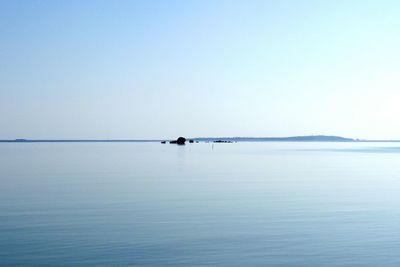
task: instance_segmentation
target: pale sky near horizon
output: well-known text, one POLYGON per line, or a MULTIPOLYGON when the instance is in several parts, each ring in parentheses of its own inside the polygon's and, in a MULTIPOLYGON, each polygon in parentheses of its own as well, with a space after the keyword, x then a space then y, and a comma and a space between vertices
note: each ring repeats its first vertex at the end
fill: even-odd
POLYGON ((400 17, 400 1, 305 1, 301 0, 283 1, 225 1, 221 0, 163 1, 0 1, 0 139, 29 138, 84 138, 139 139, 217 136, 285 136, 318 134, 337 135, 354 138, 387 139, 400 139, 400 17))

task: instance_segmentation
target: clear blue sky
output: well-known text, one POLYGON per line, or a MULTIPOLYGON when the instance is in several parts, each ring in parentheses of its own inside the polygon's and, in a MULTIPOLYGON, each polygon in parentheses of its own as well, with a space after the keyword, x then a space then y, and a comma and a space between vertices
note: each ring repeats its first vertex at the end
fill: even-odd
POLYGON ((244 1, 201 0, 197 1, 31 1, 1 0, 0 8, 0 138, 170 138, 178 136, 278 136, 328 134, 359 138, 400 138, 400 1, 316 1, 244 1))

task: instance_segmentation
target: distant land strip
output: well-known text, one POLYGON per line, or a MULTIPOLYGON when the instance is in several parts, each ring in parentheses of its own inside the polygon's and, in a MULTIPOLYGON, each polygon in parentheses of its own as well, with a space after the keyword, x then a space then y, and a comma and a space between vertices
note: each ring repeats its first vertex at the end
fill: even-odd
POLYGON ((163 140, 137 140, 121 139, 117 140, 109 139, 14 139, 12 140, 0 140, 0 142, 7 143, 64 143, 75 143, 96 142, 101 143, 108 142, 159 142, 163 140))
MULTIPOLYGON (((209 137, 189 138, 195 141, 204 142, 224 141, 237 142, 400 142, 400 140, 369 140, 346 138, 338 136, 316 135, 312 135, 310 136, 303 136, 281 137, 209 137)), ((117 142, 121 143, 134 142, 154 142, 169 141, 169 139, 135 140, 137 139, 15 139, 9 140, 0 140, 1 143, 94 143, 117 142)))

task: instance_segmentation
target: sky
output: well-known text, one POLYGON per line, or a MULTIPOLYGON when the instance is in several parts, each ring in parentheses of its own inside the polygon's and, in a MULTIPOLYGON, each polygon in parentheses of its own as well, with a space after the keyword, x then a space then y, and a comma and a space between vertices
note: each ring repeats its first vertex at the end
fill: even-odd
POLYGON ((284 136, 325 134, 367 139, 400 139, 400 1, 336 0, 319 1, 297 0, 256 1, 248 0, 114 1, 0 0, 0 139, 28 138, 35 139, 155 139, 161 138, 223 136, 284 136))

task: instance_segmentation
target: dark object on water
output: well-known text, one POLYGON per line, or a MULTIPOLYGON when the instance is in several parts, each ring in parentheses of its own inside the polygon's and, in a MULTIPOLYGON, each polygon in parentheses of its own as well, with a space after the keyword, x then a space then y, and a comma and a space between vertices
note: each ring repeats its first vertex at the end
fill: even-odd
POLYGON ((183 137, 180 137, 176 140, 174 140, 169 142, 170 144, 185 145, 186 140, 187 139, 183 137))
POLYGON ((161 144, 166 144, 166 141, 161 141, 161 144))
POLYGON ((189 143, 194 143, 194 140, 189 140, 189 143))
POLYGON ((187 138, 181 137, 180 137, 176 140, 178 145, 185 145, 186 139, 187 138))
MULTIPOLYGON (((170 141, 168 142, 171 144, 184 145, 186 141, 186 138, 184 137, 179 137, 178 139, 170 141)), ((163 144, 164 144, 167 142, 165 141, 160 142, 163 144)), ((193 143, 192 141, 191 143, 193 143)))
POLYGON ((214 143, 234 143, 232 141, 222 140, 215 140, 214 143))

